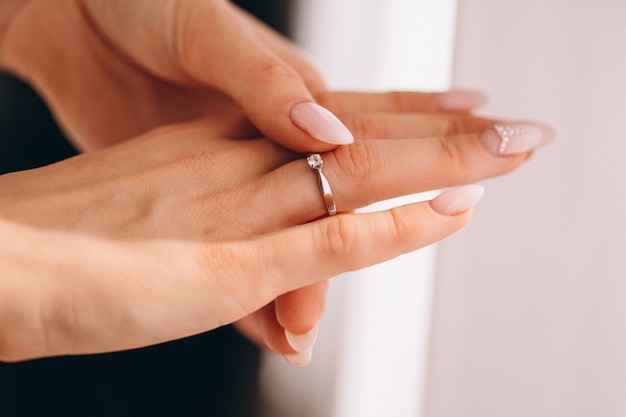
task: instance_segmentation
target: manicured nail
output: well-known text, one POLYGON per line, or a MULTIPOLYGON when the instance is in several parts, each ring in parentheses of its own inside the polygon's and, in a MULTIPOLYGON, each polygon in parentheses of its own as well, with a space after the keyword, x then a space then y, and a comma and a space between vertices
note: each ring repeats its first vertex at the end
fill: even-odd
POLYGON ((434 98, 436 104, 441 110, 450 111, 470 111, 486 104, 487 100, 486 94, 477 91, 463 90, 452 90, 435 94, 434 98))
POLYGON ((306 366, 310 361, 312 357, 312 350, 310 349, 305 351, 292 354, 285 354, 283 355, 288 362, 294 366, 299 367, 306 366))
POLYGON ((540 130, 541 138, 538 146, 543 146, 551 142, 555 139, 556 133, 554 128, 546 124, 533 121, 521 121, 520 120, 513 122, 500 121, 496 124, 505 125, 510 125, 531 126, 536 128, 540 130))
POLYGON ((484 187, 477 185, 470 185, 457 188, 444 192, 436 197, 436 198, 430 201, 431 208, 436 212, 443 215, 451 216, 459 214, 472 208, 481 200, 484 195, 484 187))
POLYGON ((484 147, 492 154, 498 156, 518 154, 530 151, 543 144, 543 128, 536 125, 525 123, 497 123, 492 127, 481 135, 480 140, 484 147))
POLYGON ((309 102, 301 103, 294 106, 291 111, 291 120, 296 126, 308 134, 323 142, 339 145, 346 145, 354 142, 354 137, 344 124, 331 112, 318 104, 309 102))
POLYGON ((291 347, 297 352, 304 352, 310 349, 314 344, 316 340, 318 332, 318 327, 317 325, 308 332, 303 334, 296 334, 292 333, 285 329, 285 335, 288 342, 291 347))

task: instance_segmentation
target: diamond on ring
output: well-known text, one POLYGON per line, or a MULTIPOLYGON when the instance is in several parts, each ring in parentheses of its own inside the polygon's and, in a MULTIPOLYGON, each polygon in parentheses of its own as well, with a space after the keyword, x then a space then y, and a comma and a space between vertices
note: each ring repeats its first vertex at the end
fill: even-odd
POLYGON ((494 124, 493 127, 501 138, 501 140, 498 151, 500 153, 504 153, 509 143, 511 137, 518 135, 523 133, 523 129, 519 127, 509 126, 505 126, 497 124, 494 124))
POLYGON ((322 172, 323 164, 323 160, 320 154, 316 153, 307 156, 307 162, 311 169, 313 169, 317 175, 318 179, 318 185, 320 190, 329 216, 332 216, 336 214, 336 207, 334 199, 330 185, 327 180, 325 176, 322 172))
POLYGON ((322 169, 323 165, 323 161, 320 154, 316 153, 307 156, 307 161, 310 167, 314 170, 318 171, 322 169))

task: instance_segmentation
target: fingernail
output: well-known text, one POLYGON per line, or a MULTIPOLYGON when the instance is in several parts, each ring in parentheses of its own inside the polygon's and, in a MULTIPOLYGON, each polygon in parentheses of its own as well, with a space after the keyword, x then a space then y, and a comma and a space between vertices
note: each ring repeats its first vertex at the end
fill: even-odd
POLYGON ((436 104, 441 110, 454 111, 469 111, 477 108, 487 103, 487 95, 481 92, 468 90, 451 90, 441 93, 437 93, 434 98, 436 104))
POLYGON ((314 344, 316 340, 318 332, 318 327, 317 325, 308 332, 303 334, 296 334, 292 333, 285 329, 285 335, 288 342, 291 347, 297 352, 304 352, 310 349, 314 344))
POLYGON ((339 145, 346 145, 354 142, 354 137, 344 124, 331 112, 318 104, 310 102, 296 104, 292 109, 290 117, 293 123, 299 128, 308 134, 323 142, 339 145))
POLYGON ((491 153, 497 156, 518 154, 530 151, 542 144, 543 132, 543 128, 533 124, 523 123, 496 123, 494 126, 481 135, 480 140, 484 147, 491 153))
POLYGON ((305 366, 311 361, 312 355, 312 350, 310 349, 305 351, 292 354, 285 354, 283 355, 288 362, 294 366, 300 367, 305 366))
POLYGON ((543 146, 553 141, 556 135, 555 129, 553 127, 546 124, 533 121, 519 121, 511 122, 501 121, 497 124, 506 125, 510 125, 533 126, 540 131, 541 138, 538 146, 543 146))
POLYGON ((472 208, 482 199, 485 191, 483 187, 478 185, 470 185, 457 188, 444 192, 436 197, 436 198, 430 201, 431 208, 436 212, 443 215, 451 216, 459 214, 472 208))

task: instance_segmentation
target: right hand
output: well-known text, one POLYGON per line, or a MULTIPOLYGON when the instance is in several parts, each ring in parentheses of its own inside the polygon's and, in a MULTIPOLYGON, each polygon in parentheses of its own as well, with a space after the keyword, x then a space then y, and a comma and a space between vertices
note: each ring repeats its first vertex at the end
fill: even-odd
MULTIPOLYGON (((321 152, 352 141, 352 135, 336 117, 316 104, 328 92, 319 74, 290 42, 226 0, 76 0, 24 1, 8 23, 8 30, 0 41, 0 64, 29 82, 45 100, 68 138, 82 150, 95 150, 134 137, 159 126, 227 113, 236 108, 242 110, 248 120, 267 137, 286 147, 299 152, 321 152)), ((429 110, 467 110, 481 103, 482 94, 458 93, 435 95, 429 102, 429 110)))

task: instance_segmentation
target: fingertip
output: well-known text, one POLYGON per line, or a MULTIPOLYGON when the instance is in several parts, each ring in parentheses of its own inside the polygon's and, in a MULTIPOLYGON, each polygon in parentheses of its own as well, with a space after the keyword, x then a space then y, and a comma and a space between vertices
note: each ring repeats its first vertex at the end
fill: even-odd
POLYGON ((309 331, 303 334, 295 334, 286 329, 285 330, 285 336, 290 346, 297 352, 304 352, 312 348, 317 338, 319 326, 317 325, 309 331))
POLYGON ((447 216, 454 216, 468 211, 474 208, 479 201, 483 198, 485 191, 483 187, 479 185, 468 185, 443 192, 434 199, 430 201, 430 205, 433 210, 438 213, 447 216))
POLYGON ((448 91, 440 93, 435 93, 434 98, 435 103, 439 109, 446 111, 470 111, 480 107, 486 104, 488 100, 488 98, 486 94, 480 91, 460 89, 453 89, 448 91))
POLYGON ((301 335, 310 332, 317 324, 324 313, 326 296, 328 285, 328 281, 324 280, 319 282, 305 286, 281 295, 274 300, 276 321, 285 329, 288 329, 291 333, 301 335))
POLYGON ((291 354, 283 354, 284 358, 292 365, 296 367, 301 367, 305 366, 309 364, 312 358, 312 350, 310 349, 303 352, 299 352, 291 354))
POLYGON ((347 145, 354 142, 354 137, 347 127, 331 112, 327 109, 314 102, 300 102, 292 107, 290 113, 290 119, 294 125, 307 134, 320 141, 331 144, 338 145, 347 145))

